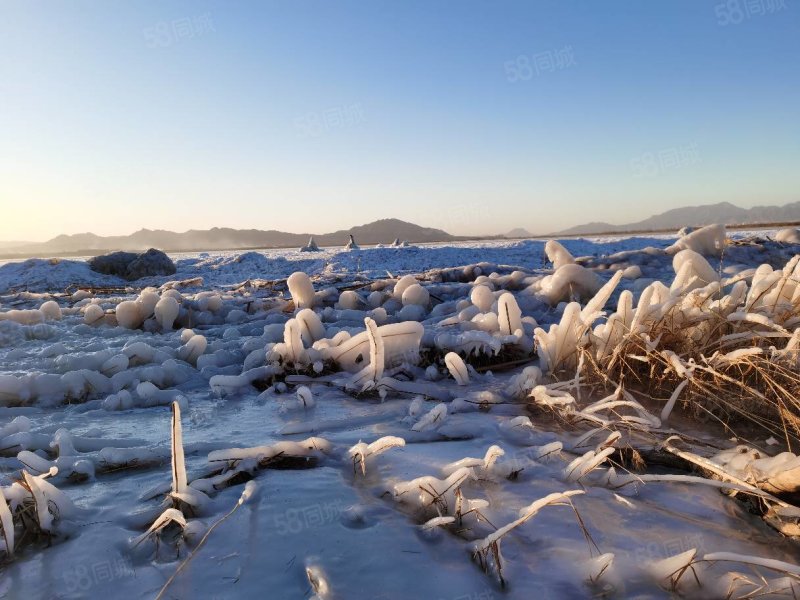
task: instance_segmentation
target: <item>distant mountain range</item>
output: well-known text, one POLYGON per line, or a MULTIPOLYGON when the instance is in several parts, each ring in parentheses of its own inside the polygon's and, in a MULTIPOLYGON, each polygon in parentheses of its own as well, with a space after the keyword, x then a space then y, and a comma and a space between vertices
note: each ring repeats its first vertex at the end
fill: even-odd
POLYGON ((319 246, 344 246, 352 234, 358 244, 390 244, 397 238, 415 243, 451 241, 459 238, 442 230, 423 227, 396 219, 383 219, 368 224, 326 234, 290 233, 273 230, 241 230, 229 228, 214 228, 207 230, 191 230, 180 233, 170 231, 143 229, 126 236, 101 236, 91 233, 58 236, 48 241, 39 243, 11 242, 0 242, 0 250, 4 255, 33 256, 72 255, 81 254, 90 255, 119 250, 141 251, 152 247, 171 252, 257 248, 287 248, 304 246, 312 235, 319 246))
POLYGON ((615 225, 603 222, 594 222, 574 227, 551 234, 560 236, 573 235, 583 235, 605 233, 643 232, 652 231, 675 231, 685 226, 701 226, 716 223, 722 223, 728 225, 749 225, 800 222, 800 201, 780 206, 758 206, 748 209, 741 208, 727 202, 717 204, 676 208, 640 221, 623 225, 615 225))
MULTIPOLYGON (((58 236, 45 242, 0 241, 0 254, 4 257, 18 257, 72 255, 95 255, 117 250, 141 251, 152 247, 172 252, 269 248, 288 248, 305 246, 312 234, 318 246, 344 246, 352 234, 359 245, 391 244, 397 238, 414 243, 445 242, 472 239, 476 237, 454 236, 440 229, 428 228, 397 219, 383 219, 345 230, 322 234, 293 233, 271 230, 217 228, 179 232, 143 229, 127 236, 101 236, 91 233, 58 236)), ((542 236, 535 236, 525 229, 518 227, 500 236, 482 236, 487 239, 573 236, 612 233, 675 231, 685 226, 700 226, 715 223, 730 225, 745 225, 791 223, 800 222, 800 201, 781 206, 760 206, 744 209, 727 202, 710 205, 676 208, 634 223, 619 225, 602 222, 593 222, 542 236)))

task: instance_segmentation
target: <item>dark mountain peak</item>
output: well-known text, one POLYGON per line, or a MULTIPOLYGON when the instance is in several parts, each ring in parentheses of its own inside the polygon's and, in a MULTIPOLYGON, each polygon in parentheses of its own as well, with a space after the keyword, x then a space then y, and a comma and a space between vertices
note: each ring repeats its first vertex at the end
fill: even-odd
POLYGON ((518 227, 511 230, 504 234, 504 237, 511 238, 523 238, 534 237, 526 228, 518 227))

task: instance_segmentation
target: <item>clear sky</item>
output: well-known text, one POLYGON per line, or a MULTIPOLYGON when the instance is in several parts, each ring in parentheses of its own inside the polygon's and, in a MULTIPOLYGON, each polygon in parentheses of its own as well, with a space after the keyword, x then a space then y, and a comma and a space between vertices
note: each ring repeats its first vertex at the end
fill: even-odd
POLYGON ((461 234, 498 233, 520 226, 541 233, 589 221, 630 222, 673 207, 727 201, 743 206, 800 201, 800 4, 797 0, 547 1, 259 1, 217 2, 2 0, 0 4, 0 240, 44 240, 60 233, 126 234, 142 227, 180 230, 221 226, 322 233, 392 216, 461 234))

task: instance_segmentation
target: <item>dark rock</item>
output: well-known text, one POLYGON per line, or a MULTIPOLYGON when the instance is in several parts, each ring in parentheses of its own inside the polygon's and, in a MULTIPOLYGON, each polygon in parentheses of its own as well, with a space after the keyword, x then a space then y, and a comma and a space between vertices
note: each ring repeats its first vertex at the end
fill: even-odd
POLYGON ((93 271, 108 275, 115 275, 123 278, 127 276, 127 267, 138 256, 135 253, 119 251, 95 257, 88 261, 89 266, 93 271))
POLYGON ((152 248, 146 252, 139 254, 121 251, 95 257, 88 261, 90 268, 94 271, 104 274, 118 276, 128 280, 135 280, 144 277, 170 275, 175 274, 176 270, 174 262, 162 251, 152 248))

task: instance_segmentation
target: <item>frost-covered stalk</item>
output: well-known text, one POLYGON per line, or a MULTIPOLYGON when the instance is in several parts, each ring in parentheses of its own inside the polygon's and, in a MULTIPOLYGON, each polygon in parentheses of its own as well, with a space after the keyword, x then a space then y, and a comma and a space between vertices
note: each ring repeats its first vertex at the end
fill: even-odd
POLYGON ((310 348, 315 341, 325 338, 325 329, 318 315, 311 309, 306 308, 299 311, 295 317, 300 327, 300 331, 303 343, 310 348))
POLYGON ((440 517, 435 517, 427 521, 420 526, 420 529, 424 531, 431 531, 439 527, 443 527, 454 524, 456 521, 456 517, 452 516, 438 516, 440 517))
POLYGON ((457 470, 466 467, 474 469, 478 478, 490 478, 499 458, 505 455, 505 451, 498 445, 492 445, 487 450, 483 458, 468 457, 448 464, 443 467, 444 474, 448 475, 457 470))
POLYGON ((433 506, 439 514, 453 514, 457 503, 456 496, 461 485, 470 479, 474 479, 474 473, 472 469, 464 467, 455 471, 444 480, 429 476, 420 477, 410 481, 400 482, 394 485, 393 494, 396 500, 408 503, 419 509, 427 509, 433 506))
POLYGON ((374 320, 366 316, 365 321, 366 329, 370 345, 370 361, 372 372, 372 380, 377 383, 383 376, 385 365, 385 352, 383 339, 374 320))
POLYGON ((187 478, 182 437, 181 413, 179 403, 175 400, 171 405, 172 416, 171 425, 171 454, 172 476, 172 494, 180 494, 184 493, 187 487, 187 478))
POLYGON ((587 561, 583 566, 586 578, 592 585, 596 585, 600 583, 605 574, 611 569, 613 561, 616 556, 612 553, 604 553, 587 561))
POLYGON ((15 539, 15 534, 13 518, 6 500, 2 487, 0 487, 0 526, 2 526, 3 540, 4 538, 6 552, 9 557, 14 555, 15 539))
POLYGON ((669 589, 674 591, 685 572, 690 569, 697 555, 697 550, 693 548, 680 554, 650 563, 647 569, 654 578, 662 582, 669 582, 669 589))
POLYGON ((27 472, 26 470, 22 470, 24 481, 30 492, 34 502, 37 516, 37 521, 41 530, 49 533, 53 533, 53 516, 50 512, 47 500, 39 484, 40 480, 27 472))

